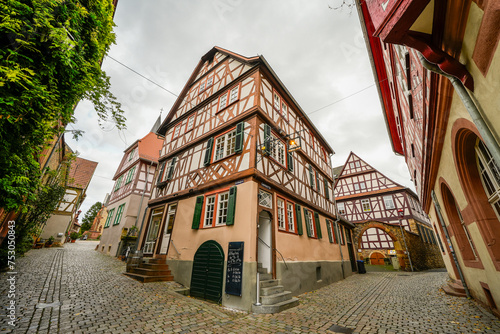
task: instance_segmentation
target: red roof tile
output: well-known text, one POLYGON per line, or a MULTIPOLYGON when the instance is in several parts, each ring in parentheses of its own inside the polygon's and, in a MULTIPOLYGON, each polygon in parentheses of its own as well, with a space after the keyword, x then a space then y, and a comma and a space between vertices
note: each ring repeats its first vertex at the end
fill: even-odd
POLYGON ((76 160, 71 163, 69 175, 68 180, 68 187, 72 187, 76 188, 85 189, 88 185, 91 179, 98 164, 97 162, 92 161, 77 157, 76 160))
POLYGON ((163 143, 163 139, 159 139, 155 133, 151 132, 146 135, 146 136, 139 140, 138 147, 139 157, 147 160, 157 162, 159 157, 159 152, 162 147, 163 143))

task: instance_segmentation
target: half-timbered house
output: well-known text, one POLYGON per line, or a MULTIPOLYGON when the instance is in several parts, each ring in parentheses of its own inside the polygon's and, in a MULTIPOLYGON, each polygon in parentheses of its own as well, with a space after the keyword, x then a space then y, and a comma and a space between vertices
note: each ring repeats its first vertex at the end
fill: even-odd
MULTIPOLYGON (((129 229, 133 227, 139 231, 140 225, 147 206, 147 202, 151 194, 154 176, 158 161, 158 156, 163 142, 163 138, 159 138, 156 132, 160 124, 160 118, 158 118, 155 124, 149 133, 143 138, 136 141, 127 148, 113 178, 115 182, 106 206, 107 214, 100 240, 98 250, 106 254, 114 256, 119 256, 127 250, 128 246, 121 239, 129 234, 129 229)), ((135 244, 132 239, 131 246, 135 244)))
POLYGON ((190 287, 190 295, 217 301, 228 306, 249 310, 253 304, 262 302, 263 306, 254 307, 255 312, 271 312, 296 303, 291 295, 314 289, 340 279, 356 270, 351 238, 351 223, 336 222, 330 157, 334 152, 262 56, 246 57, 215 47, 202 57, 158 132, 166 137, 159 158, 159 164, 141 244, 145 256, 166 258, 176 281, 190 287), (262 298, 257 299, 257 272, 260 274, 262 298), (340 233, 345 243, 339 243, 340 233))
POLYGON ((393 265, 397 268, 402 267, 409 270, 414 265, 420 269, 426 269, 430 267, 444 267, 437 241, 428 218, 421 206, 416 194, 409 189, 393 181, 371 166, 351 151, 344 165, 333 169, 336 177, 335 192, 338 213, 356 225, 354 239, 358 252, 358 256, 362 259, 370 259, 370 264, 378 264, 391 263, 391 257, 398 261, 393 265), (409 266, 410 259, 407 255, 407 251, 414 247, 419 247, 419 252, 415 251, 412 266, 409 266), (415 245, 410 245, 410 239, 415 245), (414 239, 411 235, 419 237, 414 239))
POLYGON ((443 255, 450 277, 460 283, 444 287, 446 291, 475 298, 500 316, 500 241, 500 157, 500 112, 498 94, 500 87, 500 2, 493 0, 464 0, 446 1, 412 0, 400 1, 356 0, 379 92, 384 115, 394 151, 399 154, 404 155, 423 207, 430 217, 434 228, 445 244, 443 255))
POLYGON ((67 177, 65 194, 59 203, 56 209, 46 223, 40 236, 43 239, 47 239, 53 236, 56 242, 60 243, 64 242, 65 238, 72 227, 73 222, 78 215, 78 211, 86 196, 86 192, 98 163, 93 161, 77 157, 71 163, 67 177))

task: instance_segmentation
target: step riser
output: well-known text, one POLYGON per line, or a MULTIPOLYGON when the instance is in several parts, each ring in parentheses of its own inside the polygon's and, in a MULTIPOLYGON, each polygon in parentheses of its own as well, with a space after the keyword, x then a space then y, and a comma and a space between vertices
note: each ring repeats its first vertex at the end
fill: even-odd
POLYGON ((153 282, 164 281, 172 281, 174 280, 173 276, 169 275, 170 276, 141 276, 131 273, 125 273, 125 275, 143 283, 153 282))
POLYGON ((260 274, 259 276, 259 280, 261 281, 272 280, 273 278, 272 279, 272 274, 260 274))
POLYGON ((284 287, 279 285, 276 286, 264 288, 261 288, 261 292, 260 295, 263 296, 269 296, 275 294, 284 292, 284 287))
POLYGON ((291 292, 283 292, 283 293, 271 295, 269 296, 261 296, 261 303, 264 305, 271 305, 283 302, 289 300, 291 300, 292 296, 291 292))
POLYGON ((254 313, 261 314, 267 314, 278 313, 285 310, 299 305, 299 300, 296 298, 292 298, 292 299, 286 302, 284 302, 278 305, 262 305, 258 306, 254 305, 252 306, 252 310, 254 313))
POLYGON ((147 269, 164 270, 169 270, 169 266, 165 264, 151 264, 146 263, 138 265, 140 266, 138 267, 142 268, 147 269))
POLYGON ((166 260, 164 259, 148 259, 148 262, 146 263, 153 264, 166 264, 166 260))
POLYGON ((260 281, 260 287, 262 288, 273 287, 279 285, 279 280, 268 280, 266 281, 260 281))
POLYGON ((261 275, 264 274, 268 274, 267 269, 263 268, 258 268, 257 270, 261 275))
POLYGON ((132 269, 132 271, 130 272, 134 273, 147 276, 164 276, 171 275, 171 271, 169 270, 155 270, 139 268, 135 268, 137 269, 132 269))

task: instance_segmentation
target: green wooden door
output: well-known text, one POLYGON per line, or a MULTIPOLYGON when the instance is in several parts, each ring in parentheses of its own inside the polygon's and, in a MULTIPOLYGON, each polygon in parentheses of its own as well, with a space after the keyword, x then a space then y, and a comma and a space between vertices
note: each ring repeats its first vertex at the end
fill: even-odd
POLYGON ((217 242, 210 240, 202 244, 197 251, 194 257, 190 291, 190 295, 194 297, 201 298, 217 302, 219 303, 222 296, 224 261, 224 253, 222 248, 217 242))

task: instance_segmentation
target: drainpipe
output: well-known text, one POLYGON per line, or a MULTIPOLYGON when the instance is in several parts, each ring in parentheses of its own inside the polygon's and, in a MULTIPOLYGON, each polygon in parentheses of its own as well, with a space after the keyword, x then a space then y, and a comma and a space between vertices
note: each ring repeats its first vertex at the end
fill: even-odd
MULTIPOLYGON (((338 235, 340 239, 342 237, 340 233, 341 233, 340 229, 338 227, 338 223, 340 220, 339 214, 337 208, 335 192, 335 183, 337 176, 335 173, 333 176, 333 183, 332 192, 335 209, 336 218, 334 227, 337 231, 337 235, 338 235)), ((343 279, 345 279, 344 265, 343 262, 344 262, 342 249, 341 240, 337 240, 339 245, 339 249, 341 257, 341 266, 343 279)), ((332 233, 334 232, 333 230, 332 233)))
POLYGON ((400 216, 399 219, 399 225, 403 239, 403 240, 408 257, 412 273, 414 270, 412 264, 410 253, 407 246, 405 238, 404 230, 402 226, 402 218, 404 214, 404 213, 403 209, 399 209, 398 212, 400 216))
POLYGON ((470 115, 482 138, 486 146, 490 152, 497 166, 500 166, 500 147, 494 135, 489 128, 485 120, 479 111, 477 106, 460 80, 453 76, 445 73, 436 65, 427 61, 420 52, 419 57, 423 67, 433 72, 443 76, 449 79, 470 115))
POLYGON ((437 215, 449 246, 449 251, 451 254, 456 267, 463 286, 466 293, 467 298, 471 299, 471 296, 465 280, 459 263, 452 243, 445 224, 441 213, 441 209, 434 190, 432 190, 431 193, 432 198, 437 215))

